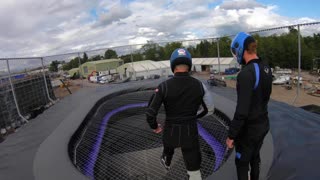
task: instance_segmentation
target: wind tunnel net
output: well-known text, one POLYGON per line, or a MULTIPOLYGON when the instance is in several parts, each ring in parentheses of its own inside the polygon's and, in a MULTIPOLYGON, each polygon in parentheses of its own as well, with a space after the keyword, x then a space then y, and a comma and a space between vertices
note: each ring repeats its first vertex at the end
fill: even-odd
MULTIPOLYGON (((85 175, 93 179, 186 179, 187 175, 182 155, 180 148, 176 149, 171 165, 171 171, 165 170, 160 163, 160 158, 163 149, 162 144, 162 133, 158 134, 153 133, 146 121, 145 110, 147 103, 153 92, 154 91, 138 91, 114 97, 106 101, 97 107, 96 111, 86 124, 81 131, 77 131, 73 138, 72 145, 69 144, 69 154, 75 166, 85 175)), ((217 110, 215 114, 198 120, 199 139, 201 148, 202 157, 201 170, 203 178, 207 177, 222 166, 232 152, 225 147, 225 140, 227 137, 227 126, 229 119, 217 110)), ((162 126, 164 125, 165 113, 162 106, 157 117, 158 121, 162 126)))

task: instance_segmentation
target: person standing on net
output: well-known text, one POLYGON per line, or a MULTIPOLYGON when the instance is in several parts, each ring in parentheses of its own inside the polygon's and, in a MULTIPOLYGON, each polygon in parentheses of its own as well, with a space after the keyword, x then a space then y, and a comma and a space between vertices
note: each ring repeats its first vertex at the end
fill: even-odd
POLYGON ((269 130, 268 107, 267 107, 272 89, 272 75, 271 70, 268 64, 260 59, 257 55, 257 43, 253 37, 243 32, 241 32, 236 35, 231 44, 231 49, 232 53, 235 57, 240 65, 244 65, 237 77, 237 105, 233 120, 231 122, 228 135, 226 142, 228 148, 232 148, 235 144, 236 154, 235 162, 237 170, 237 175, 239 180, 248 180, 249 164, 250 166, 250 180, 258 180, 260 171, 260 150, 262 146, 264 138, 269 130))
POLYGON ((202 179, 200 170, 201 158, 200 148, 198 138, 197 119, 213 113, 214 108, 211 96, 202 82, 190 76, 190 72, 192 65, 192 58, 189 52, 183 48, 178 48, 172 52, 170 60, 171 69, 174 74, 173 77, 163 82, 155 89, 154 93, 150 99, 148 107, 146 111, 146 117, 148 123, 155 133, 160 133, 162 130, 161 125, 157 123, 156 119, 159 109, 163 103, 166 115, 163 137, 163 153, 160 159, 161 164, 168 170, 170 170, 171 160, 172 160, 175 148, 181 147, 182 153, 189 178, 198 180, 202 179), (201 112, 198 112, 199 107, 203 107, 201 112))

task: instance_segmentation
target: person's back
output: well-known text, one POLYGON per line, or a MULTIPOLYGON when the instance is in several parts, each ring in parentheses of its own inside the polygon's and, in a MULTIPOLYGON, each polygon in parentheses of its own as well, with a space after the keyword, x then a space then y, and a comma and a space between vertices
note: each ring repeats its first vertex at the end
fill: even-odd
POLYGON ((237 105, 233 120, 231 121, 227 140, 226 141, 228 148, 233 148, 233 144, 235 141, 236 157, 235 163, 236 163, 238 179, 241 180, 248 180, 248 172, 250 168, 250 180, 258 180, 260 171, 260 150, 262 146, 264 138, 269 130, 268 109, 267 105, 270 98, 272 83, 272 76, 270 67, 257 56, 257 43, 253 37, 246 33, 240 32, 233 40, 231 44, 231 52, 236 58, 239 64, 245 65, 237 77, 237 105))
POLYGON ((166 93, 164 99, 164 104, 166 112, 166 118, 168 123, 180 123, 178 122, 184 123, 189 120, 191 121, 195 121, 198 109, 201 104, 204 93, 203 90, 202 83, 198 80, 190 76, 188 72, 182 72, 178 73, 175 73, 174 77, 164 82, 163 85, 166 89, 166 93))
MULTIPOLYGON (((268 104, 272 88, 272 77, 270 68, 268 64, 260 59, 254 59, 247 64, 240 72, 238 78, 247 77, 256 77, 256 78, 247 78, 242 81, 248 81, 250 87, 252 86, 252 98, 241 97, 244 99, 251 99, 251 101, 247 101, 244 103, 249 103, 248 108, 249 106, 248 118, 245 122, 245 127, 247 127, 247 135, 250 139, 255 140, 259 140, 261 136, 265 135, 269 129, 268 108, 268 104), (259 78, 257 81, 256 73, 259 73, 259 78), (255 69, 255 64, 257 64, 258 69, 255 69), (251 85, 257 83, 257 87, 251 85)), ((246 84, 242 84, 238 83, 238 86, 246 86, 246 84)), ((242 105, 240 106, 244 107, 247 105, 242 105)), ((237 97, 240 98, 241 94, 237 97)), ((250 89, 246 90, 249 91, 250 89)), ((241 137, 241 135, 238 136, 241 137)), ((240 81, 242 80, 237 80, 240 81)))
POLYGON ((174 76, 160 84, 151 98, 148 107, 146 111, 147 121, 155 133, 159 133, 163 130, 157 123, 156 118, 159 108, 163 102, 166 113, 166 117, 163 135, 163 153, 160 159, 163 166, 168 170, 170 169, 171 161, 172 160, 175 148, 181 147, 182 153, 188 174, 191 179, 201 179, 200 167, 201 161, 200 144, 199 146, 198 130, 196 120, 213 111, 213 104, 210 95, 204 85, 198 80, 190 76, 189 74, 192 64, 191 55, 187 50, 180 48, 182 49, 177 49, 172 53, 170 61, 171 68, 174 73, 174 76), (203 107, 203 111, 198 114, 198 111, 201 104, 203 107))

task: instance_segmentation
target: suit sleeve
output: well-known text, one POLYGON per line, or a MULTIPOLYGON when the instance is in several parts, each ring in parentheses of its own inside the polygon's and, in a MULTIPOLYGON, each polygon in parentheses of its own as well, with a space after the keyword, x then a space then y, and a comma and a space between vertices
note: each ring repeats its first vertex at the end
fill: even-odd
POLYGON ((149 101, 148 106, 146 110, 146 118, 149 125, 152 129, 156 129, 158 126, 158 124, 156 120, 157 115, 163 101, 163 84, 160 84, 155 90, 153 95, 151 97, 149 101))
POLYGON ((202 82, 201 84, 203 88, 204 94, 201 105, 202 105, 203 109, 203 111, 198 114, 197 113, 197 118, 201 118, 205 116, 205 115, 209 116, 209 115, 213 114, 214 110, 214 106, 213 99, 210 93, 206 87, 202 82))
POLYGON ((208 114, 208 109, 206 105, 202 99, 202 103, 201 104, 203 108, 201 112, 197 114, 196 118, 199 119, 197 118, 201 118, 208 114))
POLYGON ((235 139, 238 135, 242 128, 248 118, 251 102, 253 92, 254 82, 255 84, 254 78, 251 72, 249 71, 244 71, 240 73, 239 73, 238 77, 237 88, 237 104, 236 109, 233 120, 231 122, 228 137, 231 139, 235 139))

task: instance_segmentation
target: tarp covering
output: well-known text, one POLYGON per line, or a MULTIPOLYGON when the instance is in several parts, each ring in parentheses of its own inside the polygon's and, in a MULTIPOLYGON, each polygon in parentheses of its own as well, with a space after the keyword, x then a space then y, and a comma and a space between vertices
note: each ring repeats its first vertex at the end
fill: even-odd
POLYGON ((225 57, 221 58, 194 58, 192 59, 192 63, 195 65, 218 65, 220 62, 220 65, 226 65, 237 64, 237 61, 232 57, 225 57))

